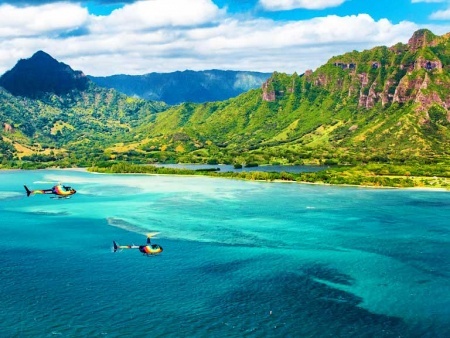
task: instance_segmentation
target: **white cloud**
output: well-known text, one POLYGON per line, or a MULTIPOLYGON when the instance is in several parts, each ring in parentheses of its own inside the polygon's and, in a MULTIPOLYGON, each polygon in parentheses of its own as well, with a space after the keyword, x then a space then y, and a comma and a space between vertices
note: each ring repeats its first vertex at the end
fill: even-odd
POLYGON ((440 10, 435 12, 430 15, 430 19, 439 20, 450 20, 450 9, 445 9, 447 10, 440 10))
POLYGON ((10 31, 0 31, 0 74, 13 67, 19 58, 28 58, 38 50, 44 50, 57 59, 68 64, 73 68, 90 75, 141 74, 152 72, 167 72, 189 69, 196 70, 217 69, 293 72, 303 73, 306 69, 314 69, 326 62, 330 57, 354 50, 368 49, 378 45, 392 45, 398 42, 407 42, 418 26, 410 22, 392 23, 385 19, 376 21, 366 14, 339 17, 335 15, 307 20, 291 21, 276 21, 268 19, 235 17, 219 9, 210 0, 155 0, 141 2, 126 6, 104 17, 88 16, 80 5, 59 4, 35 7, 9 8, 16 18, 27 17, 32 20, 29 13, 49 15, 51 8, 58 8, 58 14, 48 24, 52 26, 34 24, 23 30, 20 25, 32 24, 21 18, 16 26, 11 19, 6 26, 2 20, 6 20, 5 6, 0 7, 0 28, 10 27, 10 31), (86 34, 61 37, 60 32, 73 30, 82 27, 86 34), (178 8, 183 15, 172 13, 168 8, 178 8))
MULTIPOLYGON (((449 8, 445 10, 439 10, 435 12, 432 13, 429 17, 429 19, 434 20, 449 20, 450 18, 450 8, 449 8)), ((450 0, 411 0, 412 3, 450 3, 450 0)))
POLYGON ((339 6, 347 0, 259 0, 260 5, 265 9, 271 11, 277 11, 297 9, 301 8, 304 9, 322 9, 339 6))
POLYGON ((447 2, 450 0, 413 0, 410 2, 415 3, 440 3, 447 2))
POLYGON ((364 49, 383 44, 392 45, 400 41, 406 42, 417 28, 414 24, 405 22, 395 25, 386 20, 375 21, 367 14, 345 17, 331 16, 309 20, 278 23, 274 21, 258 19, 243 21, 229 18, 216 25, 189 29, 177 28, 170 28, 138 33, 126 32, 119 35, 73 38, 74 42, 68 45, 82 45, 84 50, 61 50, 62 55, 66 55, 71 59, 68 63, 90 74, 111 74, 113 69, 117 72, 136 74, 143 74, 150 71, 163 72, 188 69, 201 70, 214 68, 267 71, 302 72, 309 68, 316 68, 332 56, 356 49, 364 49), (86 56, 82 59, 70 56, 82 51, 86 56), (80 39, 86 40, 82 44, 80 39), (91 65, 98 65, 93 69, 91 65))
POLYGON ((56 34, 78 29, 86 23, 89 17, 88 12, 85 8, 81 8, 79 5, 67 3, 57 3, 39 6, 27 7, 16 7, 9 5, 0 5, 0 37, 16 37, 33 36, 50 33, 56 34))
POLYGON ((154 29, 164 27, 186 27, 206 24, 217 18, 221 12, 217 6, 210 0, 154 0, 150 1, 141 1, 128 5, 114 11, 108 16, 101 16, 96 18, 94 23, 91 27, 93 32, 110 31, 132 31, 154 29))

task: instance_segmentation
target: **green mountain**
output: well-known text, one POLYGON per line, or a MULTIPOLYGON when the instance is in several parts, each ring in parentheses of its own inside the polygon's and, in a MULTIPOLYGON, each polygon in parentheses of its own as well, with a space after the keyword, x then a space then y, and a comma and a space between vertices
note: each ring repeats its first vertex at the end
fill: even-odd
POLYGON ((58 95, 64 95, 75 89, 81 90, 85 90, 88 84, 88 80, 84 74, 80 71, 74 71, 68 65, 59 62, 43 51, 38 51, 29 59, 24 59, 19 61, 14 68, 6 72, 0 79, 0 86, 5 88, 12 94, 16 96, 23 96, 33 98, 38 98, 48 92, 54 93, 58 95))
POLYGON ((146 121, 150 121, 155 113, 167 108, 165 103, 148 101, 129 97, 114 90, 101 88, 95 85, 79 71, 74 71, 68 66, 55 60, 49 55, 40 51, 28 59, 19 61, 15 67, 0 77, 0 83, 5 87, 0 89, 0 121, 3 128, 0 135, 1 162, 19 157, 36 161, 51 161, 57 159, 79 164, 103 154, 103 148, 119 139, 126 140, 129 131, 146 121))
POLYGON ((360 52, 355 51, 334 57, 315 71, 308 71, 301 75, 276 73, 258 90, 252 90, 228 101, 197 104, 185 103, 157 115, 154 122, 141 126, 133 131, 138 139, 147 140, 139 149, 152 154, 158 159, 171 159, 186 162, 195 162, 215 159, 220 162, 298 163, 313 160, 331 163, 382 162, 418 160, 423 161, 436 161, 449 154, 450 130, 450 79, 448 70, 450 66, 450 35, 437 36, 428 30, 420 30, 415 33, 407 44, 400 44, 390 47, 378 47, 360 52))
POLYGON ((235 97, 251 89, 259 88, 270 76, 270 73, 266 73, 243 71, 230 71, 218 70, 196 71, 187 70, 168 73, 151 73, 143 75, 116 75, 104 77, 87 76, 96 84, 103 87, 115 89, 129 96, 135 96, 149 100, 162 101, 172 105, 188 102, 200 103, 225 100, 232 97, 235 97))
POLYGON ((253 163, 328 163, 351 164, 373 162, 402 163, 406 162, 437 163, 448 160, 450 139, 450 34, 438 37, 428 30, 418 30, 407 43, 389 47, 378 47, 360 52, 356 51, 333 57, 325 64, 314 71, 290 75, 275 72, 259 89, 253 89, 229 100, 199 104, 185 103, 171 107, 158 103, 127 97, 113 90, 101 89, 89 81, 85 89, 76 88, 64 94, 46 92, 37 99, 33 97, 14 96, 6 90, 0 92, 0 121, 4 125, 0 146, 4 159, 25 155, 20 146, 24 145, 35 152, 43 148, 61 156, 65 162, 83 164, 118 159, 132 160, 139 163, 164 162, 253 163))

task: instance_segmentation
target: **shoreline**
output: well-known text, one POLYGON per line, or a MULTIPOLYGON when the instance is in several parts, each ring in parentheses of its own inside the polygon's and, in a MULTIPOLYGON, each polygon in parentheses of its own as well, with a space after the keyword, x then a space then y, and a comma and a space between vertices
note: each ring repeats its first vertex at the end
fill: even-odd
MULTIPOLYGON (((313 182, 289 180, 281 180, 277 179, 273 180, 249 180, 241 178, 235 177, 225 177, 209 175, 200 174, 196 175, 184 174, 169 174, 147 173, 104 173, 88 171, 87 168, 76 168, 81 170, 75 170, 78 171, 82 171, 87 172, 92 174, 131 175, 140 175, 163 176, 174 176, 197 177, 205 177, 225 179, 231 179, 248 181, 272 183, 280 183, 305 184, 322 186, 339 187, 367 188, 370 189, 391 189, 396 190, 400 189, 422 191, 435 191, 450 192, 450 188, 438 187, 403 187, 381 186, 362 185, 342 184, 334 184, 319 182, 313 182)), ((71 168, 66 168, 63 170, 71 170, 71 168)))
MULTIPOLYGON (((154 173, 113 173, 89 171, 88 168, 77 167, 73 168, 55 168, 33 169, 29 170, 65 171, 84 172, 92 174, 128 175, 140 175, 163 176, 207 177, 226 179, 232 179, 248 181, 272 183, 293 183, 335 187, 346 187, 372 189, 390 189, 397 190, 395 189, 407 190, 439 192, 450 192, 450 188, 442 187, 404 187, 382 186, 367 185, 343 184, 335 184, 320 182, 314 182, 290 180, 283 180, 279 179, 269 180, 259 180, 257 179, 253 180, 236 177, 224 177, 205 174, 199 174, 195 175, 191 174, 180 174, 172 173, 168 174, 154 173)), ((0 172, 13 171, 25 171, 29 169, 6 169, 0 168, 0 172)), ((433 178, 431 177, 423 177, 426 178, 433 178)))
POLYGON ((450 192, 450 188, 438 187, 402 187, 380 186, 360 185, 342 184, 338 184, 322 183, 318 182, 292 181, 294 183, 308 184, 315 185, 323 185, 341 187, 349 187, 377 189, 390 189, 395 190, 399 189, 423 191, 437 191, 450 192))

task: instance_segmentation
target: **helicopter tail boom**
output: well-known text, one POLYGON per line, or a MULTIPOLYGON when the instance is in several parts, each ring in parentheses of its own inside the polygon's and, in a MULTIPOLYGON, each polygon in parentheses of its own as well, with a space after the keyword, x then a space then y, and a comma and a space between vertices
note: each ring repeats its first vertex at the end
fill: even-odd
POLYGON ((123 249, 139 249, 139 246, 137 245, 131 244, 133 245, 119 245, 117 242, 113 241, 113 252, 116 252, 123 249))
POLYGON ((25 185, 24 184, 25 191, 26 189, 27 197, 28 197, 33 193, 30 189, 29 191, 29 188, 25 185))

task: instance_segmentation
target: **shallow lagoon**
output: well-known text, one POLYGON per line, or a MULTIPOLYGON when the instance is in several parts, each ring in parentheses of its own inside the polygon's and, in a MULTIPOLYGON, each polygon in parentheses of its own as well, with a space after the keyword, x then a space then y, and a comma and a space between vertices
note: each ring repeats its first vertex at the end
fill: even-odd
POLYGON ((266 183, 204 177, 125 175, 105 175, 63 170, 0 171, 0 264, 2 304, 0 311, 2 336, 115 336, 276 337, 322 337, 326 336, 355 337, 449 337, 450 333, 450 198, 449 192, 320 186, 291 183, 266 183), (145 242, 144 234, 151 231, 162 232, 154 242, 164 246, 161 256, 145 257, 134 251, 111 252, 112 239, 124 244, 145 242), (26 197, 23 184, 33 188, 47 188, 58 182, 73 186, 78 192, 72 199, 58 200, 43 196, 26 197))

